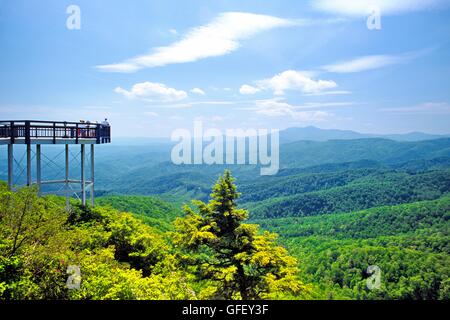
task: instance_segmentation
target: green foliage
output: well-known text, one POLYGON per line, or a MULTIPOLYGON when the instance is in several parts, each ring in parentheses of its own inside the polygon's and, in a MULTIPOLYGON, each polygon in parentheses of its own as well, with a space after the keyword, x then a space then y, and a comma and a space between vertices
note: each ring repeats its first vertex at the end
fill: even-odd
POLYGON ((195 298, 188 284, 189 275, 179 272, 172 252, 163 235, 159 232, 137 220, 131 214, 123 213, 107 208, 84 208, 75 206, 69 214, 65 212, 59 201, 53 202, 54 197, 40 198, 33 189, 23 188, 16 192, 10 192, 3 183, 0 188, 0 299, 180 299, 195 298), (68 289, 65 282, 69 276, 66 272, 69 265, 79 266, 81 273, 81 289, 68 289))
POLYGON ((286 297, 290 294, 295 295, 304 294, 307 289, 297 278, 297 265, 296 260, 288 255, 286 249, 276 244, 277 235, 266 232, 259 234, 257 225, 243 223, 248 217, 247 211, 237 208, 236 201, 239 196, 229 170, 225 172, 213 188, 210 201, 206 203, 199 201, 193 201, 197 211, 185 205, 186 217, 175 220, 176 230, 173 237, 175 245, 182 251, 181 258, 186 261, 186 265, 197 275, 199 281, 207 279, 206 292, 210 292, 210 298, 227 299, 245 299, 278 298, 286 297))
POLYGON ((450 170, 441 170, 415 174, 387 172, 382 174, 372 175, 353 181, 345 185, 323 190, 282 197, 276 197, 253 204, 245 205, 251 209, 254 217, 263 217, 272 218, 292 216, 299 216, 318 215, 327 213, 348 212, 385 205, 391 205, 423 200, 436 199, 450 191, 450 170))
POLYGON ((168 223, 177 213, 171 206, 153 198, 127 197, 109 197, 99 202, 110 202, 111 206, 84 207, 74 202, 70 212, 65 212, 63 200, 55 196, 39 197, 33 188, 24 188, 14 192, 8 190, 5 184, 0 184, 0 299, 187 299, 210 298, 244 299, 297 298, 306 293, 308 288, 297 279, 297 261, 288 255, 287 250, 276 244, 276 235, 266 232, 260 233, 257 225, 241 223, 247 219, 247 211, 237 208, 235 204, 238 194, 228 171, 218 184, 214 187, 211 201, 207 204, 197 200, 201 215, 186 207, 187 216, 176 221, 177 232, 163 232, 144 223, 132 214, 118 211, 110 207, 135 210, 138 218, 144 214, 168 218, 168 223), (82 272, 74 278, 81 280, 79 288, 67 288, 68 268, 75 266, 82 272))
POLYGON ((163 231, 167 231, 172 229, 172 223, 177 216, 180 216, 181 210, 177 209, 171 204, 156 197, 148 196, 105 196, 96 199, 96 204, 102 206, 109 206, 120 211, 132 213, 135 217, 144 222, 163 231))
POLYGON ((437 200, 392 206, 379 207, 357 212, 306 217, 295 217, 265 220, 257 220, 263 228, 275 231, 283 235, 283 241, 289 249, 302 263, 301 275, 304 281, 315 283, 314 298, 330 299, 448 299, 449 292, 448 283, 450 276, 450 249, 449 245, 450 215, 450 197, 446 196, 437 200), (368 290, 366 286, 367 277, 366 270, 369 265, 377 265, 382 269, 381 290, 368 290))
POLYGON ((380 139, 366 139, 353 141, 297 142, 281 147, 282 168, 277 176, 260 177, 258 168, 250 166, 232 168, 241 182, 241 198, 228 172, 220 179, 207 203, 209 187, 224 166, 177 166, 163 162, 164 155, 151 153, 142 156, 146 164, 135 167, 135 160, 140 151, 137 147, 131 160, 122 149, 114 157, 121 163, 108 160, 103 167, 113 172, 124 172, 124 176, 99 173, 98 183, 110 186, 112 191, 123 193, 158 194, 158 196, 105 196, 97 198, 97 208, 84 208, 73 201, 70 213, 64 210, 64 199, 54 196, 39 197, 31 187, 12 192, 0 181, 0 299, 237 299, 241 298, 286 299, 450 299, 450 257, 449 225, 450 203, 449 139, 408 143, 403 143, 380 139), (381 289, 369 290, 366 286, 368 265, 378 265, 382 272, 381 289), (78 265, 81 270, 81 288, 70 290, 66 287, 68 265, 78 265), (194 198, 205 201, 194 201, 194 207, 185 207, 185 216, 172 223, 182 213, 176 207, 194 198))

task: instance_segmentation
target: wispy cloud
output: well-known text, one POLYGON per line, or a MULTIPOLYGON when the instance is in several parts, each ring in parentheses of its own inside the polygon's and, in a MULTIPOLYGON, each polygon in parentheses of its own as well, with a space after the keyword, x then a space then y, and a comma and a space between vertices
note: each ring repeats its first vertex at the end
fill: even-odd
POLYGON ((311 102, 295 106, 296 109, 308 109, 327 108, 346 107, 353 106, 357 103, 348 101, 343 101, 345 102, 311 102))
POLYGON ((156 101, 159 102, 172 102, 179 101, 184 99, 188 96, 186 92, 182 90, 178 90, 173 88, 168 87, 164 84, 160 83, 146 82, 138 83, 132 86, 132 87, 129 91, 118 86, 115 90, 115 92, 121 94, 126 97, 132 99, 137 99, 152 102, 156 101))
POLYGON ((337 87, 337 84, 331 80, 313 79, 314 73, 292 70, 287 70, 276 75, 271 78, 257 81, 255 86, 245 85, 242 86, 240 92, 246 94, 253 94, 265 90, 272 90, 275 95, 283 95, 288 90, 297 90, 303 93, 317 93, 337 87))
POLYGON ((258 88, 250 85, 245 84, 241 86, 239 90, 240 93, 246 95, 251 95, 255 94, 260 91, 262 90, 258 88))
POLYGON ((212 115, 214 116, 198 116, 194 118, 194 121, 201 121, 207 123, 213 123, 222 122, 224 119, 224 117, 216 115, 212 115))
POLYGON ((199 88, 194 88, 190 90, 190 92, 195 94, 203 96, 206 95, 205 91, 199 88))
POLYGON ((208 24, 191 29, 182 39, 168 46, 154 48, 149 54, 142 55, 131 58, 118 63, 96 66, 97 70, 108 72, 134 72, 140 69, 167 65, 171 64, 191 62, 210 57, 221 56, 232 52, 238 49, 240 45, 240 41, 253 36, 264 31, 279 27, 284 27, 297 25, 301 22, 292 20, 280 18, 272 16, 240 12, 229 12, 221 14, 208 24))
MULTIPOLYGON (((158 104, 158 101, 152 101, 157 103, 154 103, 146 106, 153 108, 177 109, 188 108, 199 106, 207 106, 205 107, 212 106, 228 106, 237 104, 242 103, 238 101, 216 100, 212 100, 210 101, 189 101, 177 103, 170 103, 158 104)), ((241 102, 244 103, 246 102, 241 102)))
POLYGON ((83 109, 92 110, 108 110, 112 108, 109 106, 104 106, 98 105, 100 106, 92 105, 87 105, 89 106, 84 106, 80 107, 83 109))
POLYGON ((312 93, 305 94, 305 96, 319 96, 336 95, 347 95, 352 94, 352 92, 347 90, 333 90, 329 91, 324 91, 320 92, 312 93))
POLYGON ((390 112, 394 113, 403 114, 450 114, 450 104, 446 102, 428 102, 411 107, 389 108, 383 108, 379 110, 381 111, 390 112))
POLYGON ((277 101, 276 99, 272 99, 268 100, 261 100, 256 102, 256 106, 255 111, 258 114, 273 117, 289 116, 296 120, 306 122, 318 122, 323 121, 334 115, 328 112, 319 110, 315 111, 297 111, 298 108, 289 104, 289 103, 281 101, 277 101))
POLYGON ((299 121, 312 122, 317 122, 326 120, 334 116, 334 114, 323 110, 314 110, 320 108, 339 107, 352 105, 354 103, 348 102, 339 102, 317 103, 309 103, 302 105, 293 105, 285 101, 281 98, 275 98, 273 99, 257 100, 253 102, 253 106, 238 108, 241 110, 253 111, 257 114, 272 117, 285 117, 287 116, 299 121))
POLYGON ((328 72, 339 73, 353 73, 377 69, 393 65, 399 64, 406 63, 423 55, 431 51, 433 49, 423 49, 425 50, 414 51, 401 54, 397 55, 372 55, 364 56, 323 66, 322 69, 328 72))
POLYGON ((347 16, 364 16, 370 14, 374 8, 378 8, 383 15, 399 14, 444 7, 449 5, 449 0, 315 0, 310 3, 315 9, 329 13, 347 16))

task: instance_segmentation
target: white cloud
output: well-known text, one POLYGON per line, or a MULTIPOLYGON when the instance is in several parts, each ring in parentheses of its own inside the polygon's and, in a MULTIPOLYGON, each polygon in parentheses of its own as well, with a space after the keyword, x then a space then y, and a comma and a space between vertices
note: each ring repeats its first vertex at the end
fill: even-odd
POLYGON ((271 117, 276 117, 289 116, 296 120, 306 122, 319 122, 325 120, 333 115, 331 113, 319 110, 315 111, 297 111, 300 107, 293 106, 286 102, 281 101, 277 99, 271 99, 267 100, 262 100, 256 101, 256 106, 254 109, 258 115, 259 114, 271 117))
POLYGON ((353 102, 310 102, 302 105, 298 105, 294 108, 301 109, 314 109, 321 108, 340 107, 344 107, 353 106, 356 104, 353 102))
POLYGON ((304 72, 292 70, 288 70, 271 77, 273 78, 257 81, 257 87, 262 90, 272 90, 275 95, 283 95, 286 90, 297 90, 303 93, 318 93, 328 89, 331 89, 337 87, 337 84, 333 81, 329 80, 313 79, 313 74, 308 72, 304 72))
POLYGON ((231 101, 227 101, 223 100, 221 101, 196 101, 188 103, 191 105, 231 105, 235 102, 231 101))
POLYGON ((229 12, 221 14, 208 24, 191 29, 182 39, 167 46, 154 48, 149 54, 134 57, 118 63, 105 65, 96 66, 97 70, 109 72, 134 72, 140 69, 167 65, 170 64, 191 62, 210 57, 221 56, 232 52, 238 49, 240 45, 240 41, 255 35, 255 34, 278 27, 285 27, 298 24, 299 22, 266 15, 238 12, 229 12))
POLYGON ((323 69, 329 72, 340 73, 352 73, 370 70, 377 69, 388 66, 404 62, 405 58, 400 56, 384 55, 374 55, 370 56, 366 56, 357 58, 352 60, 344 61, 329 65, 324 66, 323 69))
POLYGON ((147 101, 170 102, 179 101, 184 99, 187 97, 187 93, 182 90, 177 90, 173 88, 168 87, 164 84, 160 83, 145 82, 141 83, 138 83, 132 86, 131 90, 127 90, 120 87, 115 88, 115 92, 123 95, 128 98, 133 99, 138 99, 147 101))
POLYGON ((334 90, 330 91, 326 91, 313 93, 305 94, 305 96, 319 96, 336 95, 345 95, 352 94, 352 92, 351 91, 343 90, 334 90))
POLYGON ((198 116, 194 118, 194 121, 201 121, 207 123, 216 122, 222 122, 224 119, 224 117, 216 115, 212 115, 214 116, 198 116))
POLYGON ((384 111, 403 114, 407 113, 410 114, 425 114, 423 113, 432 114, 450 114, 450 104, 446 102, 428 102, 415 106, 410 107, 394 108, 384 108, 379 110, 384 111))
POLYGON ((211 119, 213 122, 217 122, 225 120, 224 119, 224 118, 220 116, 212 116, 211 119))
POLYGON ((154 112, 148 111, 150 112, 145 112, 145 114, 151 117, 157 117, 158 115, 159 114, 154 112))
POLYGON ((371 14, 374 8, 379 9, 382 15, 400 14, 443 7, 449 4, 449 0, 315 0, 311 1, 311 5, 318 10, 334 14, 338 14, 348 16, 365 16, 371 14))
POLYGON ((431 48, 425 48, 427 49, 418 50, 396 55, 371 55, 359 57, 352 59, 335 63, 328 65, 322 67, 322 69, 329 72, 338 73, 352 73, 364 71, 377 69, 397 64, 406 63, 410 61, 426 54, 434 50, 431 48))
POLYGON ((176 29, 172 28, 168 30, 170 31, 169 32, 174 35, 177 35, 178 33, 178 31, 176 29))
POLYGON ((248 95, 256 94, 256 93, 261 91, 261 89, 245 84, 240 87, 239 91, 241 94, 248 95))
POLYGON ((205 107, 212 106, 223 106, 227 105, 228 106, 233 105, 239 103, 235 101, 216 101, 212 100, 210 101, 195 101, 175 103, 166 103, 159 105, 153 103, 151 106, 153 108, 163 108, 165 109, 170 108, 177 109, 186 108, 190 108, 200 106, 207 106, 205 107))
POLYGON ((108 110, 112 108, 109 106, 91 105, 87 105, 89 106, 83 106, 80 108, 91 110, 108 110))
POLYGON ((204 96, 206 94, 202 89, 198 88, 194 88, 189 91, 195 94, 204 96))

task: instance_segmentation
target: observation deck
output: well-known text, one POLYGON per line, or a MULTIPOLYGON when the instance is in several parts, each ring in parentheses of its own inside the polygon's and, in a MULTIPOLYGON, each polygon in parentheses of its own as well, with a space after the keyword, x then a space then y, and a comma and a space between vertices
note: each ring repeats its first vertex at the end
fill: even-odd
POLYGON ((20 120, 14 120, 10 121, 0 121, 0 144, 80 144, 102 144, 111 142, 111 127, 105 124, 84 122, 68 122, 46 121, 20 120))
POLYGON ((94 146, 97 144, 106 144, 111 142, 111 127, 107 122, 102 123, 82 122, 21 120, 0 120, 0 145, 7 145, 8 158, 8 185, 10 189, 14 189, 15 183, 14 167, 20 163, 14 156, 14 145, 26 145, 26 162, 25 166, 26 174, 26 182, 27 186, 36 185, 40 192, 42 185, 57 184, 62 184, 66 198, 66 206, 68 210, 70 205, 69 198, 73 195, 80 199, 83 205, 86 205, 86 193, 90 192, 91 204, 94 207, 94 146), (42 145, 65 145, 65 151, 64 176, 60 179, 46 181, 42 179, 42 156, 46 156, 42 152, 42 145), (70 164, 70 156, 69 145, 80 145, 79 159, 80 167, 80 179, 71 179, 69 173, 69 168, 73 169, 70 164), (90 146, 90 179, 86 179, 86 145, 90 146), (72 188, 71 184, 79 184, 81 196, 72 188), (36 162, 35 165, 35 178, 32 177, 32 161, 35 157, 36 162), (35 146, 35 151, 32 150, 32 145, 35 146))

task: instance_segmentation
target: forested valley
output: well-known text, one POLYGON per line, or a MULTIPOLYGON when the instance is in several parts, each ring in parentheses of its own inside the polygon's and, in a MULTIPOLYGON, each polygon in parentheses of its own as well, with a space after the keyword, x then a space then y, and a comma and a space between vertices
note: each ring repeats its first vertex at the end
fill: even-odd
POLYGON ((450 299, 450 142, 448 138, 407 142, 376 138, 351 140, 291 141, 281 145, 280 172, 274 176, 261 177, 257 166, 176 166, 165 160, 169 145, 148 143, 148 151, 125 145, 109 146, 99 151, 96 207, 83 208, 73 199, 71 211, 66 212, 63 198, 52 195, 38 195, 32 187, 9 191, 4 183, 0 187, 0 299, 450 299), (67 289, 68 267, 74 265, 80 268, 80 289, 67 289), (379 267, 379 287, 369 289, 368 282, 373 276, 369 266, 379 267))

